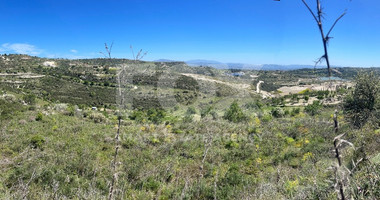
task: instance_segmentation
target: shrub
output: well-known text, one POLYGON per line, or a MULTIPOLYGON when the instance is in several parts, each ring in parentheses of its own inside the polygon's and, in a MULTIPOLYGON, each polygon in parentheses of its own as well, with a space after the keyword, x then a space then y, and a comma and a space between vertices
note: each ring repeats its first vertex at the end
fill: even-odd
POLYGON ((73 105, 72 105, 68 106, 68 107, 65 113, 63 114, 70 116, 74 116, 75 114, 76 109, 75 108, 73 105))
POLYGON ((122 142, 122 147, 126 149, 130 149, 135 146, 136 146, 137 142, 132 139, 128 139, 130 138, 126 139, 122 142))
POLYGON ((35 111, 36 109, 36 107, 35 106, 31 106, 27 109, 30 111, 35 111))
POLYGON ((144 184, 144 188, 147 190, 154 191, 156 192, 159 188, 160 186, 160 182, 157 181, 153 179, 155 178, 149 177, 148 180, 146 180, 144 184))
POLYGON ((191 114, 196 114, 196 109, 193 107, 188 107, 186 114, 193 115, 191 114))
POLYGON ((178 128, 173 128, 172 131, 172 133, 177 134, 181 134, 184 132, 178 128))
POLYGON ((290 114, 291 116, 295 116, 299 114, 300 112, 300 108, 296 108, 292 109, 292 110, 290 114))
POLYGON ((35 120, 38 121, 42 121, 43 117, 43 114, 40 112, 39 112, 36 117, 35 120))
POLYGON ((285 106, 286 101, 284 100, 286 100, 285 97, 280 97, 278 98, 272 98, 272 105, 275 106, 285 106))
POLYGON ((177 105, 175 105, 173 109, 175 111, 179 110, 180 107, 177 105))
POLYGON ((203 118, 210 114, 213 109, 213 107, 211 106, 208 107, 201 110, 201 118, 203 118))
POLYGON ((263 116, 262 119, 263 122, 268 122, 272 120, 272 115, 271 114, 267 114, 263 116))
POLYGON ((236 101, 234 101, 230 106, 229 108, 224 115, 224 119, 228 120, 235 123, 240 122, 247 120, 247 116, 243 113, 242 109, 241 109, 236 101))
POLYGON ((286 181, 284 186, 285 188, 286 193, 290 196, 293 197, 294 193, 296 192, 298 187, 299 187, 299 182, 297 179, 293 181, 290 180, 286 181))
POLYGON ((91 113, 89 117, 89 118, 95 122, 96 123, 101 123, 106 121, 106 118, 103 114, 99 113, 91 113))
POLYGON ((132 112, 130 116, 129 114, 129 119, 134 120, 138 122, 140 122, 140 123, 145 121, 146 115, 143 111, 136 110, 132 112))
POLYGON ((219 117, 217 113, 218 112, 212 111, 210 113, 213 119, 213 120, 217 120, 219 117))
POLYGON ((292 101, 297 101, 298 103, 299 99, 299 98, 297 94, 292 94, 291 97, 292 101))
POLYGON ((28 95, 24 95, 23 98, 24 102, 28 104, 33 105, 36 103, 36 96, 33 94, 26 94, 28 95))
POLYGON ((147 111, 148 120, 152 121, 153 123, 158 124, 162 123, 162 122, 166 115, 165 111, 162 109, 156 109, 152 108, 147 111))
POLYGON ((228 149, 239 148, 239 143, 235 142, 237 141, 230 140, 228 142, 227 140, 225 147, 228 149))
POLYGON ((184 124, 185 123, 189 123, 193 122, 193 117, 194 119, 193 115, 185 115, 183 119, 184 124))
POLYGON ((45 142, 45 140, 43 136, 39 135, 37 135, 33 136, 30 140, 30 143, 32 147, 32 148, 37 149, 37 148, 42 149, 43 145, 45 142))
POLYGON ((242 175, 239 171, 239 166, 235 164, 233 164, 229 169, 226 174, 222 181, 226 185, 236 186, 240 185, 243 181, 243 177, 242 175))
POLYGON ((166 112, 162 109, 150 108, 152 109, 146 110, 134 110, 130 116, 128 117, 132 120, 134 120, 140 123, 143 122, 143 123, 147 121, 148 120, 156 124, 161 124, 166 116, 166 112))
POLYGON ((311 115, 313 116, 319 113, 322 106, 322 104, 318 101, 313 101, 313 104, 307 105, 305 108, 305 112, 306 112, 311 115))
POLYGON ((318 101, 319 100, 323 100, 324 98, 324 96, 320 94, 317 96, 318 101))
POLYGON ((370 74, 361 74, 357 76, 356 81, 356 85, 354 91, 349 95, 348 95, 344 101, 344 111, 349 117, 353 125, 358 128, 362 127, 371 117, 380 118, 380 116, 377 110, 380 108, 379 98, 380 90, 380 82, 378 77, 372 73, 370 74))
POLYGON ((24 109, 22 105, 23 104, 21 104, 17 102, 9 102, 0 98, 0 121, 4 119, 4 120, 13 118, 17 112, 21 111, 24 109))
POLYGON ((276 107, 278 108, 273 108, 271 112, 272 116, 278 118, 283 117, 285 114, 284 110, 280 108, 276 107))

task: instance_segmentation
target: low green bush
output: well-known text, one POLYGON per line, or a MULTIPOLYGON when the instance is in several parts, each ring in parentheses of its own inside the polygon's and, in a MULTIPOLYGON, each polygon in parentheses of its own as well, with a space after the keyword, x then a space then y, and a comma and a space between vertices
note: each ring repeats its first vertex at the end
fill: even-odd
POLYGON ((228 110, 225 113, 223 118, 229 121, 234 122, 236 123, 245 121, 247 120, 247 116, 244 114, 242 110, 239 106, 237 102, 238 101, 234 101, 230 106, 228 110))
POLYGON ((283 109, 278 107, 274 108, 271 110, 271 112, 272 116, 277 118, 281 118, 281 117, 285 116, 285 113, 283 109))
POLYGON ((40 112, 39 112, 36 117, 35 120, 38 121, 42 121, 43 119, 43 114, 40 112))
POLYGON ((322 108, 322 103, 319 101, 313 101, 313 103, 306 106, 305 108, 305 112, 311 115, 312 116, 313 116, 319 113, 321 108, 322 108))
POLYGON ((89 116, 89 118, 95 122, 96 123, 101 123, 106 121, 106 117, 101 113, 91 113, 89 116))
POLYGON ((42 149, 45 142, 45 138, 43 136, 39 135, 35 135, 30 139, 30 143, 32 147, 32 148, 36 149, 39 148, 37 149, 42 149))

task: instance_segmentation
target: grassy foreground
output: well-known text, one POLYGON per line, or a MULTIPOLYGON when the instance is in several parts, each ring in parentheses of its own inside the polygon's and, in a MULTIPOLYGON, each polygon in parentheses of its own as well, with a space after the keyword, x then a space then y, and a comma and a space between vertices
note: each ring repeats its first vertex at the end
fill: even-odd
MULTIPOLYGON (((335 107, 323 107, 317 115, 312 116, 300 110, 292 112, 291 107, 285 115, 274 117, 271 106, 267 105, 256 107, 239 104, 237 110, 232 111, 232 118, 224 117, 220 114, 203 114, 196 108, 167 110, 160 116, 157 112, 129 111, 125 114, 121 124, 121 148, 118 155, 116 188, 114 196, 117 199, 338 199, 334 186, 337 174, 332 166, 336 166, 333 149, 333 140, 334 136, 332 115, 335 107), (238 118, 236 122, 230 121, 234 116, 238 118), (245 118, 239 118, 239 111, 245 118)), ((2 112, 0 150, 1 159, 0 168, 0 199, 107 199, 113 173, 111 169, 115 146, 114 139, 117 127, 117 112, 112 110, 100 111, 91 111, 88 107, 81 110, 60 104, 54 104, 39 100, 36 105, 22 105, 17 94, 12 97, 0 99, 2 112)), ((340 113, 341 131, 347 133, 346 140, 350 141, 356 148, 345 145, 342 151, 344 164, 352 173, 343 178, 347 186, 346 194, 358 199, 375 199, 380 196, 379 176, 380 148, 378 139, 380 131, 367 126, 359 130, 352 129, 340 113), (372 158, 363 161, 356 167, 352 164, 365 157, 372 158)), ((214 113, 229 113, 227 109, 214 113)))

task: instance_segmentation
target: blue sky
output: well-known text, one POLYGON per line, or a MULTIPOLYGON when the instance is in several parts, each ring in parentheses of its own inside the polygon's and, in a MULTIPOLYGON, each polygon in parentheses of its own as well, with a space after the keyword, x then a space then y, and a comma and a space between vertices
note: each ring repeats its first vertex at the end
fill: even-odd
MULTIPOLYGON (((315 22, 303 5, 301 0, 284 0, 280 2, 269 0, 130 0, 59 0, 0 0, 1 29, 0 34, 0 53, 25 53, 45 57, 84 58, 99 57, 105 42, 109 43, 114 42, 113 54, 115 57, 132 58, 130 44, 137 50, 143 49, 149 52, 145 58, 146 60, 167 59, 180 60, 203 59, 216 60, 224 62, 238 62, 254 64, 310 64, 323 54, 321 39, 315 22)), ((380 67, 380 0, 323 0, 326 14, 325 24, 329 25, 347 8, 348 12, 332 33, 333 38, 329 47, 332 65, 347 66, 380 67)), ((314 7, 315 0, 307 0, 314 7)))

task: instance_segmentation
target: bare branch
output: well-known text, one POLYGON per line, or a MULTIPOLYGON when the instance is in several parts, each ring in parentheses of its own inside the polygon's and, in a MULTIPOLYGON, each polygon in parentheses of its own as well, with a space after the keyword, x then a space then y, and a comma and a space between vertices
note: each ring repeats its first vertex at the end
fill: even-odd
POLYGON ((321 19, 323 14, 322 12, 321 3, 320 5, 320 0, 317 0, 317 4, 318 18, 318 25, 320 25, 321 27, 322 23, 321 25, 322 21, 321 19))
POLYGON ((141 60, 148 54, 148 51, 147 51, 138 59, 141 60))
POLYGON ((130 48, 132 52, 133 58, 135 61, 136 59, 134 52, 133 47, 134 46, 130 45, 130 48))
POLYGON ((350 142, 349 142, 346 140, 341 139, 341 142, 342 144, 345 143, 355 149, 354 145, 350 142))
POLYGON ((26 185, 22 187, 24 188, 23 191, 24 189, 23 194, 23 198, 21 199, 26 199, 27 196, 29 192, 29 185, 34 178, 35 178, 35 174, 36 170, 34 170, 29 180, 26 184, 26 185))
POLYGON ((111 59, 112 48, 113 46, 113 41, 110 46, 109 48, 106 42, 105 44, 105 48, 107 52, 109 60, 110 59, 111 59))
POLYGON ((322 63, 323 60, 326 59, 326 55, 321 56, 316 62, 315 60, 314 70, 318 64, 322 63))
POLYGON ((336 20, 330 29, 326 36, 326 38, 329 38, 329 36, 331 32, 334 28, 335 26, 341 18, 342 18, 346 15, 346 11, 343 11, 345 12, 341 15, 340 16, 340 17, 336 19, 336 20))
POLYGON ((107 55, 103 52, 98 52, 101 54, 106 58, 107 58, 107 55))
POLYGON ((342 133, 344 134, 339 135, 334 138, 334 141, 340 140, 340 138, 341 138, 347 133, 342 133))
POLYGON ((319 22, 316 16, 309 6, 306 2, 305 0, 302 0, 305 5, 312 15, 317 23, 319 23, 319 22))
POLYGON ((212 146, 213 141, 213 137, 212 132, 211 134, 209 130, 207 130, 207 134, 208 136, 209 137, 205 138, 204 145, 204 152, 200 167, 200 177, 203 178, 203 169, 206 158, 207 155, 209 150, 212 146))
POLYGON ((110 52, 111 54, 112 50, 114 42, 112 42, 110 48, 110 52))
POLYGON ((102 54, 105 58, 112 59, 111 53, 112 55, 112 53, 113 41, 109 47, 107 43, 104 43, 106 52, 107 53, 101 52, 98 53, 102 54))
POLYGON ((365 160, 362 158, 360 159, 355 163, 353 159, 352 161, 353 167, 350 172, 351 172, 350 175, 354 174, 353 173, 356 169, 359 164, 363 161, 365 160))
POLYGON ((140 49, 140 50, 136 56, 135 61, 139 60, 141 53, 142 53, 142 49, 140 49))
POLYGON ((335 69, 330 69, 333 71, 337 73, 338 74, 343 74, 341 72, 335 69))
POLYGON ((182 199, 180 200, 184 199, 188 186, 188 184, 189 180, 186 178, 185 184, 183 189, 182 190, 180 199, 182 199))

